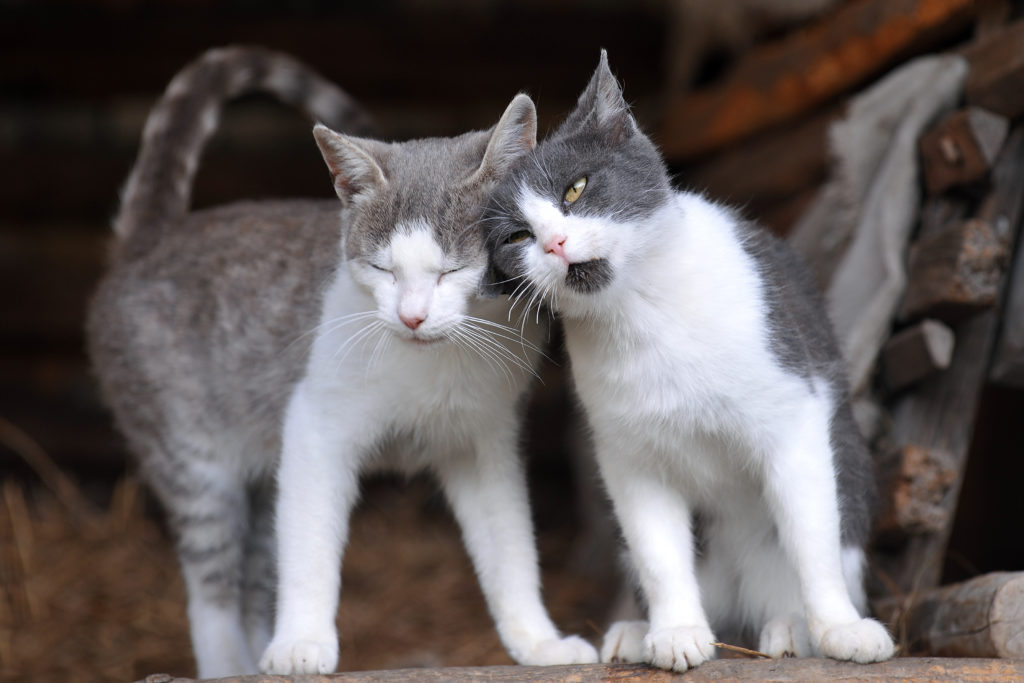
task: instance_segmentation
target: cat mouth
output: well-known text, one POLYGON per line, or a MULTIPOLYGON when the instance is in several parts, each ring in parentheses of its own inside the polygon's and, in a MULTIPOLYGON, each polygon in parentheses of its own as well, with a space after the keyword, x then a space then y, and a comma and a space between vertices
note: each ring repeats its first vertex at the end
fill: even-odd
POLYGON ((595 292, 607 286, 613 280, 613 269, 610 262, 604 258, 598 258, 592 260, 569 264, 565 279, 565 283, 568 288, 579 293, 587 294, 595 292))

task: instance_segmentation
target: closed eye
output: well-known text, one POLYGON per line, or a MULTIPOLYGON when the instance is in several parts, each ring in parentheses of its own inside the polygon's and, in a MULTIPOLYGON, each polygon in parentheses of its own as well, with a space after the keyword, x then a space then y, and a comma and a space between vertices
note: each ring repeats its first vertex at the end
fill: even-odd
POLYGON ((521 230, 511 234, 505 241, 505 244, 516 244, 527 240, 533 238, 532 232, 528 230, 521 230))
POLYGON ((373 263, 369 263, 370 266, 376 270, 386 273, 391 274, 393 274, 391 270, 375 264, 373 263))
POLYGON ((452 268, 448 270, 441 272, 438 277, 437 282, 440 283, 443 278, 448 275, 453 274, 462 270, 466 267, 461 265, 460 267, 452 268))

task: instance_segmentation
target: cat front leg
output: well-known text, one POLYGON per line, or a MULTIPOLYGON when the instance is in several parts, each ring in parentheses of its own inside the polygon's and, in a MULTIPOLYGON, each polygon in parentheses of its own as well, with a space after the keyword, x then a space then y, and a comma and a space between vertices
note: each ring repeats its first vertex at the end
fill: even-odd
POLYGON ((494 430, 477 438, 476 453, 456 455, 437 464, 437 472, 463 534, 463 538, 500 637, 511 657, 520 664, 545 665, 597 662, 597 651, 579 636, 562 637, 551 620, 542 602, 538 564, 524 471, 517 452, 517 431, 512 421, 503 428, 488 424, 494 430))
POLYGON ((356 439, 351 438, 360 416, 328 414, 300 383, 293 397, 286 416, 281 460, 278 473, 278 496, 276 510, 277 561, 279 582, 274 636, 260 660, 260 668, 265 674, 309 674, 334 672, 338 664, 338 636, 335 624, 339 597, 342 552, 348 536, 349 516, 358 495, 358 464, 356 439))
POLYGON ((643 627, 643 622, 622 622, 613 625, 606 636, 602 652, 608 659, 634 659, 642 651, 644 660, 661 668, 682 672, 715 657, 714 637, 701 603, 695 569, 690 510, 682 494, 655 474, 646 472, 627 448, 602 448, 599 437, 598 451, 602 474, 629 549, 636 574, 649 606, 649 627, 640 645, 635 642, 643 627))
POLYGON ((797 570, 812 644, 821 655, 863 663, 881 661, 891 658, 894 651, 893 641, 883 626, 875 620, 861 617, 851 598, 843 573, 840 539, 840 517, 829 430, 829 407, 820 394, 811 397, 795 421, 778 437, 778 445, 766 465, 766 496, 777 526, 781 544, 797 570))

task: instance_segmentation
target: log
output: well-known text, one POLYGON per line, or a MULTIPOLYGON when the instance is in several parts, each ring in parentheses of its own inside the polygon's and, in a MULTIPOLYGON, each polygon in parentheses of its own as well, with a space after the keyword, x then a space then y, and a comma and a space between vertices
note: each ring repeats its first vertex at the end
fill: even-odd
POLYGON ((935 48, 970 24, 977 10, 972 0, 852 0, 807 28, 753 50, 741 59, 722 84, 701 91, 676 94, 667 104, 660 129, 659 143, 668 161, 675 163, 689 160, 786 121, 860 85, 900 59, 935 48))
MULTIPOLYGON (((595 683, 609 681, 635 681, 639 683, 666 683, 670 681, 685 681, 689 683, 708 683, 725 680, 742 682, 785 681, 887 682, 892 681, 943 683, 999 683, 1023 680, 1024 661, 968 658, 897 658, 881 663, 865 665, 824 659, 785 658, 766 660, 717 659, 706 663, 681 675, 644 666, 614 664, 590 664, 541 667, 537 666, 508 666, 413 669, 353 672, 323 675, 269 676, 262 675, 232 676, 216 679, 221 683, 359 683, 367 682, 398 683, 435 681, 501 683, 595 683)), ((154 674, 136 683, 195 683, 194 679, 178 678, 165 674, 154 674)))
POLYGON ((879 606, 879 613, 906 646, 909 653, 930 656, 1023 658, 1024 654, 1024 572, 995 572, 961 583, 913 594, 900 604, 894 601, 879 606))
MULTIPOLYGON (((997 312, 990 309, 955 326, 957 342, 950 368, 919 385, 917 391, 901 396, 891 407, 891 426, 888 439, 897 448, 882 455, 881 470, 896 469, 887 459, 898 456, 909 445, 941 457, 948 456, 957 473, 956 479, 944 493, 938 507, 945 511, 946 520, 953 519, 972 438, 979 399, 987 378, 999 324, 997 312)), ((897 550, 879 548, 872 559, 881 576, 887 577, 890 589, 900 595, 937 586, 941 577, 943 560, 952 525, 947 522, 941 530, 911 535, 903 546, 897 550)), ((1012 244, 1021 223, 1021 204, 1020 187, 1024 185, 1024 127, 1018 125, 1010 136, 993 170, 993 190, 982 202, 975 217, 1006 230, 1007 242, 1012 244)))
POLYGON ((969 104, 984 108, 1011 119, 1024 115, 1024 20, 1018 20, 1001 31, 989 35, 964 49, 962 53, 971 64, 971 70, 965 88, 965 97, 969 104))
POLYGON ((1007 232, 985 220, 971 219, 920 239, 912 246, 909 261, 908 285, 898 318, 905 322, 930 317, 949 323, 956 323, 995 305, 1010 255, 1007 232))
POLYGON ((882 546, 899 546, 914 534, 942 532, 951 522, 949 511, 942 504, 945 497, 958 478, 958 472, 954 458, 949 454, 939 449, 927 450, 911 445, 902 448, 897 458, 886 460, 887 469, 880 473, 885 506, 876 523, 876 543, 882 546))
POLYGON ((976 185, 986 178, 1008 132, 1008 122, 1006 118, 978 107, 967 107, 951 114, 922 136, 919 145, 926 188, 930 194, 938 194, 952 187, 976 185))
POLYGON ((882 349, 881 362, 883 380, 887 389, 894 393, 925 379, 948 367, 951 360, 955 342, 955 335, 951 329, 939 321, 927 319, 915 325, 901 331, 892 337, 882 349))

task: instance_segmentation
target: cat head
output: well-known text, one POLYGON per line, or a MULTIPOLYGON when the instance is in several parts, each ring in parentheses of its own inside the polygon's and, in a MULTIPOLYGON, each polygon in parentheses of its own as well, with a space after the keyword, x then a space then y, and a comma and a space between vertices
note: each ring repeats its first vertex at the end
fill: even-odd
POLYGON ((602 50, 599 64, 575 108, 558 129, 521 160, 494 192, 482 222, 490 258, 489 291, 512 292, 514 297, 533 290, 564 314, 579 308, 587 308, 616 285, 638 255, 656 246, 657 236, 647 226, 649 219, 671 199, 671 187, 665 166, 654 144, 641 132, 608 65, 606 53, 602 50))
POLYGON ((320 124, 314 128, 314 136, 329 169, 336 192, 345 208, 342 248, 352 279, 376 300, 377 318, 403 339, 424 343, 440 341, 462 321, 473 298, 478 294, 488 264, 483 239, 477 225, 490 192, 520 156, 533 149, 536 143, 536 112, 532 100, 524 94, 513 98, 497 125, 488 131, 474 132, 451 138, 435 138, 392 143, 341 135, 320 124))

